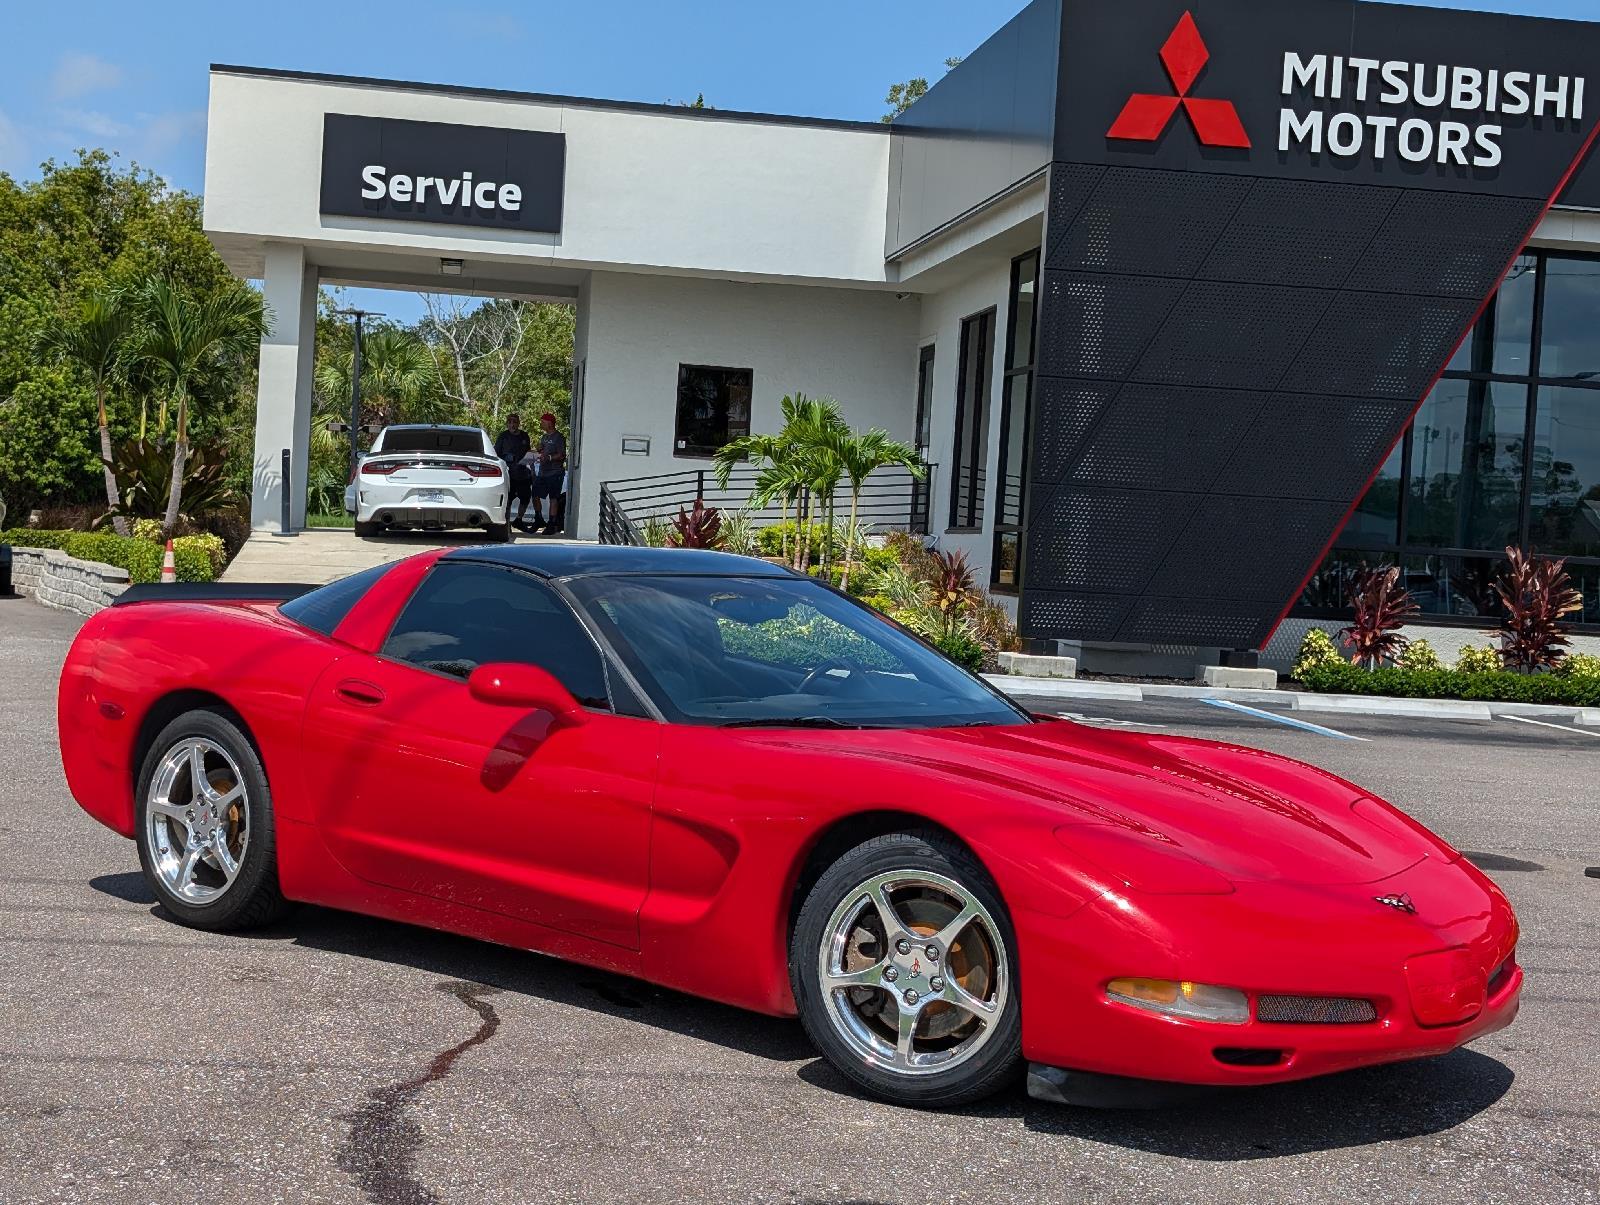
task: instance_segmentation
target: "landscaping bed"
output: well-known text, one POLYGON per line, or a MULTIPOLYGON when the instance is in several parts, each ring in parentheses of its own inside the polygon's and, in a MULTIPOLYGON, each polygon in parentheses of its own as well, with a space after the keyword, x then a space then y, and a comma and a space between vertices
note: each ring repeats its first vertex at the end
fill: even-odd
MULTIPOLYGON (((0 544, 9 544, 17 548, 42 548, 59 550, 76 559, 107 565, 126 571, 132 584, 159 582, 165 544, 147 538, 118 536, 112 533, 23 528, 0 531, 0 544)), ((172 542, 177 579, 186 582, 209 582, 215 580, 225 562, 224 544, 220 537, 210 534, 180 536, 172 542)))

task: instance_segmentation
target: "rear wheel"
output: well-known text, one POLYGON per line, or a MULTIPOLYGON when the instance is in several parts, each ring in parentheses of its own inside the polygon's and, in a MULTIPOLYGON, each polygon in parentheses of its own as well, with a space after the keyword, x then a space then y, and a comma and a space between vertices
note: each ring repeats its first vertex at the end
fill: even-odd
POLYGON ((805 1030, 830 1064, 863 1090, 895 1103, 925 1107, 953 1107, 989 1096, 1014 1080, 1022 1064, 1014 934, 999 893, 979 863, 959 844, 934 832, 900 832, 875 838, 846 853, 824 873, 801 907, 790 949, 791 982, 805 1030))
POLYGON ((359 538, 366 538, 378 535, 382 530, 382 524, 376 522, 355 520, 354 525, 354 535, 359 538))
POLYGON ((511 543, 515 538, 512 525, 508 520, 507 522, 489 525, 487 530, 490 541, 496 543, 511 543))
POLYGON ((272 802, 264 770, 251 743, 232 720, 213 710, 195 710, 182 715, 161 731, 145 758, 138 781, 136 838, 142 870, 161 904, 185 925, 212 930, 249 928, 275 920, 288 909, 278 883, 272 802))

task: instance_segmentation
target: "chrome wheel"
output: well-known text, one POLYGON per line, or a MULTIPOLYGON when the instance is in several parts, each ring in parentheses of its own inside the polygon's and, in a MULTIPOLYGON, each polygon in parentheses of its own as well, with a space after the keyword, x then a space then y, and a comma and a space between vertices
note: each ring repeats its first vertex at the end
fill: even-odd
POLYGON ((1001 930, 985 906, 955 880, 928 871, 906 870, 875 875, 847 894, 828 920, 817 961, 823 1005, 831 1024, 853 1052, 873 1066, 901 1075, 920 1076, 944 1072, 972 1058, 991 1038, 1008 1002, 1011 978, 1001 930))
POLYGON ((188 737, 174 744, 158 763, 150 780, 146 801, 146 835, 151 864, 165 889, 182 902, 202 906, 220 898, 236 880, 249 842, 249 807, 242 776, 232 756, 218 744, 203 737, 188 737))

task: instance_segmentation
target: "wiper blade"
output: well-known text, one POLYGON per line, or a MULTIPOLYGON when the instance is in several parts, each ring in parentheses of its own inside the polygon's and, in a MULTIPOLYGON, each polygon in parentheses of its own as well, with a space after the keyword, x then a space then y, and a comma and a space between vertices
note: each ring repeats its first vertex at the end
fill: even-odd
POLYGON ((859 729, 871 726, 867 725, 848 723, 829 716, 819 715, 794 717, 769 717, 729 720, 717 726, 727 728, 801 727, 837 729, 859 729))

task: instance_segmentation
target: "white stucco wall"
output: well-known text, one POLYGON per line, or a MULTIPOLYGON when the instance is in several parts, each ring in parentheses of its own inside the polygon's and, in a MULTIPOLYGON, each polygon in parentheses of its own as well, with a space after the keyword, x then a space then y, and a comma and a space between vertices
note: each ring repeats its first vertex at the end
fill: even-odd
POLYGON ((595 272, 587 284, 577 357, 585 362, 579 536, 596 535, 598 487, 603 481, 710 468, 710 460, 673 455, 678 366, 683 363, 749 368, 753 373, 752 431, 771 432, 779 429, 781 397, 796 392, 837 398, 854 427, 880 426, 906 441, 913 436, 919 303, 915 297, 897 298, 894 293, 595 272), (649 457, 620 454, 622 436, 648 436, 652 448, 649 457))
POLYGON ((475 260, 468 272, 516 277, 520 272, 545 267, 616 267, 820 281, 886 282, 883 242, 888 191, 889 136, 875 129, 605 108, 575 102, 472 96, 369 83, 342 83, 213 72, 208 115, 204 226, 227 255, 245 259, 267 240, 304 243, 311 261, 323 265, 346 253, 386 249, 475 260), (566 133, 564 228, 558 235, 363 218, 325 217, 319 213, 323 115, 328 112, 566 133))
POLYGON ((932 492, 930 529, 943 548, 965 550, 980 585, 988 587, 991 559, 995 484, 998 474, 1000 412, 1010 283, 1010 259, 992 260, 975 272, 940 292, 922 296, 916 346, 935 345, 933 404, 931 412, 929 459, 937 464, 932 492), (955 418, 962 321, 993 306, 995 310, 993 370, 991 375, 982 531, 948 533, 951 480, 954 452, 955 418))

